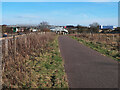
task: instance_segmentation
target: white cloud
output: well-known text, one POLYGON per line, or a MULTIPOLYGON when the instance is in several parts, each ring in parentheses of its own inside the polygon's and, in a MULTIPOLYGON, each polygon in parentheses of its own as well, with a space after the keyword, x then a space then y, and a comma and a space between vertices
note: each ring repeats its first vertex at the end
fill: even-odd
POLYGON ((3 2, 119 2, 120 0, 0 0, 3 2))
POLYGON ((36 19, 34 18, 39 18, 39 16, 31 15, 18 15, 20 16, 16 16, 16 18, 22 18, 20 19, 24 18, 22 19, 29 18, 34 19, 32 18, 36 19))

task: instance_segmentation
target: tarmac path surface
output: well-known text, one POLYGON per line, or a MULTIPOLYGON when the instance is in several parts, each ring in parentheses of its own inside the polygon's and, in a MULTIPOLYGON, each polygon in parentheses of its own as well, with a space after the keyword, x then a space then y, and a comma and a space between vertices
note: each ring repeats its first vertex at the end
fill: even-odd
POLYGON ((118 62, 108 57, 102 55, 98 52, 87 47, 82 44, 81 45, 78 41, 74 40, 67 36, 59 36, 58 41, 59 41, 59 45, 62 57, 64 61, 65 65, 65 72, 66 70, 69 86, 71 88, 118 88, 118 62))

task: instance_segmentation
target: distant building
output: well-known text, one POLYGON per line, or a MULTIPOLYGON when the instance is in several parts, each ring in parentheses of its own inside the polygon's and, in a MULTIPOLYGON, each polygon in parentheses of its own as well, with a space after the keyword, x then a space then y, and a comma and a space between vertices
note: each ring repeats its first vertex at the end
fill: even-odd
POLYGON ((31 30, 34 32, 35 32, 38 30, 36 29, 31 30))
POLYGON ((74 26, 72 25, 67 25, 66 28, 74 28, 74 26))
POLYGON ((110 25, 104 26, 102 25, 101 24, 100 29, 109 29, 113 30, 117 27, 110 25))
POLYGON ((59 32, 63 32, 68 33, 68 30, 62 27, 55 27, 53 28, 53 27, 49 29, 53 32, 57 32, 55 33, 59 32))
POLYGON ((30 28, 29 31, 34 32, 38 31, 38 29, 34 28, 30 28))
POLYGON ((78 29, 77 26, 72 25, 68 25, 63 28, 65 28, 69 30, 74 30, 74 31, 78 29))

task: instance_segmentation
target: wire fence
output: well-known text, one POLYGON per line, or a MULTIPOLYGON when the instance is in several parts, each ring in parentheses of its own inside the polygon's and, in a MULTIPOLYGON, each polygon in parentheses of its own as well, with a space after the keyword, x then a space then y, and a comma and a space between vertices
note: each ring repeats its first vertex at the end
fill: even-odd
POLYGON ((2 73, 3 71, 2 76, 2 81, 3 81, 2 83, 4 88, 9 87, 15 88, 20 87, 22 87, 23 83, 26 83, 28 87, 29 85, 30 87, 31 77, 31 67, 28 67, 27 62, 29 62, 29 59, 33 60, 31 59, 33 58, 29 56, 35 56, 35 55, 39 57, 40 57, 40 53, 46 52, 45 51, 46 45, 50 42, 54 40, 55 35, 56 34, 48 32, 50 33, 32 33, 26 34, 22 36, 17 37, 15 36, 11 37, 13 38, 7 38, 7 37, 3 40, 2 41, 2 73))

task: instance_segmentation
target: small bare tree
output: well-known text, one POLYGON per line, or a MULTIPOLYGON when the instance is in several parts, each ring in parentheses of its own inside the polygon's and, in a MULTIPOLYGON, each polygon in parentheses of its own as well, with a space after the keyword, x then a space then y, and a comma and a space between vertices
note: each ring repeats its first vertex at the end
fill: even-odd
POLYGON ((44 21, 40 23, 39 27, 41 30, 42 31, 47 31, 49 27, 49 23, 45 21, 44 21))
POLYGON ((100 25, 96 22, 95 22, 91 24, 90 23, 90 27, 98 27, 100 25))
POLYGON ((89 25, 91 29, 91 31, 96 33, 97 32, 99 31, 99 27, 100 25, 96 22, 93 23, 89 25))

